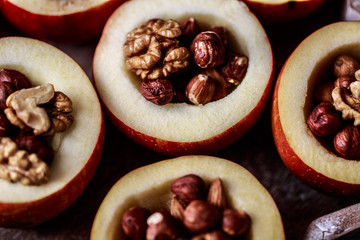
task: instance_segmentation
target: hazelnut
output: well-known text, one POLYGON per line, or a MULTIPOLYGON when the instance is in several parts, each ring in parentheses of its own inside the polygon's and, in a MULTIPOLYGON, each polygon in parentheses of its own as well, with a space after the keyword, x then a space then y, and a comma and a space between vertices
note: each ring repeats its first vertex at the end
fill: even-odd
POLYGON ((23 74, 18 71, 10 69, 3 69, 1 70, 0 71, 0 82, 8 82, 13 84, 17 89, 18 90, 24 88, 30 88, 31 86, 31 84, 28 78, 23 74))
POLYGON ((141 84, 140 91, 144 98, 150 101, 155 104, 160 105, 164 105, 168 103, 172 100, 173 94, 173 87, 170 81, 165 79, 156 79, 158 80, 145 81, 141 84))
POLYGON ((0 109, 3 110, 7 108, 6 103, 7 98, 13 93, 18 90, 15 86, 15 85, 9 82, 0 82, 0 109))
POLYGON ((193 60, 199 67, 204 68, 209 68, 216 67, 220 65, 224 62, 225 56, 225 49, 222 41, 218 34, 212 31, 206 31, 198 34, 193 41, 190 48, 190 52, 193 53, 193 60))
POLYGON ((186 204, 187 204, 194 200, 202 198, 205 191, 205 184, 202 178, 194 174, 189 174, 179 178, 172 183, 171 187, 171 191, 175 194, 176 198, 186 204))
POLYGON ((221 214, 217 207, 213 205, 208 202, 201 200, 193 200, 185 209, 183 216, 184 218, 183 222, 187 229, 191 232, 196 233, 205 232, 209 230, 215 226, 219 221, 221 217, 221 214))
POLYGON ((209 188, 208 192, 207 201, 220 209, 224 209, 226 206, 226 198, 224 190, 221 179, 219 178, 215 178, 217 179, 213 180, 209 188))
POLYGON ((238 53, 234 52, 230 52, 226 60, 226 64, 221 68, 221 72, 228 82, 229 82, 235 85, 239 85, 244 77, 246 73, 248 66, 248 59, 245 55, 238 53))
POLYGON ((223 211, 222 224, 222 230, 230 236, 235 237, 233 236, 238 236, 242 235, 248 231, 250 227, 250 223, 251 221, 249 216, 243 211, 235 209, 226 209, 223 211))
POLYGON ((182 203, 175 197, 174 196, 171 200, 170 207, 170 215, 181 222, 183 221, 183 217, 184 207, 182 203))
POLYGON ((200 31, 200 28, 195 18, 191 17, 186 19, 182 22, 181 23, 181 32, 182 30, 181 40, 187 44, 188 45, 190 45, 193 40, 197 35, 200 31))
POLYGON ((222 39, 222 40, 225 48, 228 44, 228 31, 225 27, 221 26, 212 26, 209 30, 214 32, 218 34, 221 39, 222 39))
POLYGON ((190 80, 190 81, 186 87, 186 95, 189 100, 194 104, 199 105, 199 104, 203 104, 203 105, 211 101, 215 92, 215 84, 212 78, 204 74, 198 74, 190 80))
POLYGON ((215 230, 203 234, 197 235, 191 238, 191 240, 225 240, 229 239, 223 231, 219 230, 215 230))
POLYGON ((12 133, 13 127, 12 125, 4 114, 0 113, 0 136, 8 136, 12 133))
POLYGON ((129 209, 123 214, 122 221, 122 228, 126 236, 127 236, 134 239, 144 239, 146 233, 147 225, 147 219, 149 215, 149 213, 146 209, 139 207, 133 207, 129 209))
POLYGON ((342 87, 348 89, 346 90, 350 90, 350 84, 355 81, 357 80, 354 77, 350 76, 343 76, 338 78, 337 78, 334 84, 334 87, 342 87))
POLYGON ((212 98, 212 101, 215 101, 225 97, 230 94, 232 88, 232 84, 225 80, 224 76, 221 74, 214 68, 211 68, 207 69, 203 69, 199 72, 206 75, 213 79, 215 86, 215 92, 212 98))
POLYGON ((351 125, 347 125, 336 134, 334 138, 334 148, 336 153, 342 157, 350 159, 360 158, 360 134, 359 129, 355 126, 351 125))
POLYGON ((146 231, 146 239, 148 240, 169 239, 174 239, 178 236, 180 232, 180 228, 177 225, 175 221, 167 212, 163 211, 159 211, 150 215, 147 220, 148 227, 146 231))
POLYGON ((338 112, 337 112, 332 104, 328 102, 322 102, 317 106, 315 107, 309 116, 307 120, 307 122, 308 126, 312 133, 316 135, 317 136, 326 136, 334 134, 339 128, 341 125, 341 117, 340 117, 338 112))
POLYGON ((360 69, 360 65, 358 61, 352 57, 348 55, 341 55, 335 60, 334 65, 334 73, 337 77, 348 76, 353 75, 356 71, 356 70, 360 69))
POLYGON ((334 82, 327 82, 323 84, 322 84, 315 89, 314 100, 318 102, 333 102, 332 95, 332 91, 334 88, 334 82))
POLYGON ((54 158, 54 151, 52 147, 47 140, 43 137, 42 136, 28 135, 20 133, 20 135, 16 137, 15 141, 20 149, 24 149, 30 153, 34 153, 48 165, 50 165, 52 162, 54 158))

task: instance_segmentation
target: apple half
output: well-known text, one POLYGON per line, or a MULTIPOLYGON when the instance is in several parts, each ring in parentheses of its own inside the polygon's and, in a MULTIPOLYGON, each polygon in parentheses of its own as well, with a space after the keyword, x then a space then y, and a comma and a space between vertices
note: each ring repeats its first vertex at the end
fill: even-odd
POLYGON ((78 43, 94 39, 100 36, 105 23, 114 10, 126 0, 95 0, 77 1, 63 0, 59 1, 49 0, 0 0, 0 9, 7 20, 16 27, 30 36, 44 40, 78 43))
POLYGON ((295 50, 287 60, 278 77, 273 98, 272 115, 272 129, 277 149, 283 161, 293 174, 314 188, 333 194, 347 196, 360 196, 360 161, 347 160, 338 156, 322 145, 310 131, 307 125, 306 120, 313 108, 312 99, 315 87, 327 76, 332 73, 332 68, 335 58, 341 54, 350 54, 360 60, 360 22, 338 22, 326 26, 318 30, 305 39, 295 50))
POLYGON ((271 196, 261 183, 248 171, 241 166, 233 162, 220 158, 202 155, 184 156, 155 163, 136 169, 122 177, 118 181, 110 190, 99 207, 92 226, 91 235, 91 240, 114 239, 126 239, 121 229, 121 219, 124 212, 129 208, 133 206, 138 206, 146 208, 151 211, 169 208, 169 204, 171 197, 170 187, 173 181, 180 177, 189 174, 195 174, 203 178, 207 185, 216 178, 220 177, 223 183, 228 203, 234 208, 243 210, 248 213, 252 221, 249 234, 249 240, 262 239, 274 239, 278 240, 285 239, 282 221, 277 207, 271 196))
POLYGON ((310 14, 320 7, 326 0, 243 0, 255 14, 259 19, 263 23, 271 24, 284 22, 302 18, 310 14))
POLYGON ((54 47, 41 41, 22 37, 6 37, 0 39, 0 68, 15 69, 28 77, 34 87, 46 83, 50 83, 54 85, 55 90, 64 92, 72 100, 74 121, 73 125, 65 132, 54 136, 52 143, 55 150, 55 157, 50 167, 50 181, 40 186, 27 186, 20 184, 16 184, 0 179, 0 227, 24 227, 41 223, 57 215, 72 204, 87 186, 95 172, 99 163, 103 147, 104 137, 104 122, 100 103, 92 84, 87 76, 76 62, 66 54, 54 47))
POLYGON ((137 0, 127 2, 120 6, 108 20, 96 49, 93 62, 93 73, 95 85, 105 109, 113 123, 123 132, 132 139, 146 147, 159 152, 172 155, 197 154, 207 154, 215 152, 227 146, 251 128, 259 117, 266 104, 272 86, 274 62, 271 47, 266 34, 261 25, 256 18, 243 3, 236 0, 186 0, 182 1, 172 0, 137 0), (161 107, 146 100, 140 93, 140 78, 126 69, 125 60, 122 49, 128 32, 153 18, 174 19, 180 21, 193 16, 203 28, 208 28, 213 25, 222 25, 229 30, 231 37, 230 41, 232 48, 244 53, 249 59, 249 65, 245 76, 241 84, 230 94, 220 100, 197 106, 185 103, 172 103, 161 107))

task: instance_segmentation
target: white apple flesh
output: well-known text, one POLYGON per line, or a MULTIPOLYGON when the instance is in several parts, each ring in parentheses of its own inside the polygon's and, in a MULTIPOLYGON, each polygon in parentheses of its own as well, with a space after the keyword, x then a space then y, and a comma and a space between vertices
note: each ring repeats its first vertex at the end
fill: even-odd
POLYGON ((195 174, 204 179, 207 186, 211 181, 218 177, 222 180, 226 194, 227 200, 231 207, 245 211, 251 217, 251 225, 249 234, 247 239, 252 240, 274 239, 278 240, 285 239, 281 217, 276 205, 271 196, 268 192, 254 176, 244 168, 233 162, 223 159, 214 157, 197 155, 199 156, 186 156, 162 161, 139 168, 127 174, 123 177, 112 187, 101 204, 95 217, 91 232, 91 239, 95 240, 108 239, 106 240, 121 239, 126 239, 126 237, 121 229, 121 221, 123 213, 131 207, 136 206, 143 207, 151 211, 162 209, 168 209, 170 200, 172 195, 170 189, 171 183, 178 178, 188 174, 195 174))
POLYGON ((265 32, 256 18, 243 3, 236 0, 214 0, 210 1, 202 0, 195 1, 191 0, 178 1, 174 0, 156 0, 150 1, 142 0, 128 1, 117 9, 107 22, 95 53, 93 64, 94 81, 105 109, 116 126, 132 139, 153 150, 172 155, 210 153, 220 150, 234 141, 254 125, 264 108, 271 89, 274 65, 271 47, 265 32), (213 25, 221 25, 228 29, 231 37, 230 42, 231 48, 245 54, 249 59, 249 64, 246 75, 239 86, 230 94, 220 100, 197 106, 185 103, 168 104, 164 106, 158 106, 144 99, 139 90, 141 82, 140 78, 126 69, 125 60, 122 49, 128 32, 153 18, 174 19, 180 21, 193 16, 204 30, 213 25))
POLYGON ((38 186, 27 186, 17 183, 13 183, 0 179, 0 227, 22 227, 41 223, 55 216, 70 206, 83 191, 91 179, 98 165, 102 151, 104 139, 104 125, 101 107, 95 91, 89 79, 77 63, 64 53, 51 45, 37 40, 19 37, 0 38, 0 69, 14 69, 28 77, 33 86, 49 83, 53 84, 56 91, 60 91, 69 96, 73 103, 73 111, 74 123, 66 132, 59 134, 54 137, 55 158, 50 166, 50 179, 48 183, 38 186))

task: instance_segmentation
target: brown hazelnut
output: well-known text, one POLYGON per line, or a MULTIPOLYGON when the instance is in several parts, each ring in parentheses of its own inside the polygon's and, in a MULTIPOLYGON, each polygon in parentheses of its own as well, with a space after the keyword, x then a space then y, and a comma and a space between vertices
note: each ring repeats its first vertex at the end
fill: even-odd
POLYGON ((0 109, 3 110, 7 108, 6 103, 6 99, 13 93, 18 90, 15 86, 15 85, 9 82, 0 82, 0 109))
POLYGON ((202 198, 205 191, 205 184, 202 178, 194 174, 189 174, 175 180, 172 184, 171 187, 171 191, 175 194, 176 198, 186 204, 187 204, 194 200, 202 198))
POLYGON ((186 19, 182 22, 181 23, 181 29, 182 33, 181 36, 181 40, 187 44, 187 45, 189 44, 190 45, 193 40, 197 35, 200 31, 200 28, 195 18, 191 17, 186 19))
POLYGON ((225 27, 221 26, 213 26, 208 30, 211 31, 212 31, 218 34, 221 39, 222 39, 224 46, 225 48, 228 44, 228 31, 225 27))
POLYGON ((339 128, 341 125, 341 117, 340 117, 338 112, 337 112, 332 104, 328 102, 322 102, 317 106, 315 107, 309 116, 307 120, 307 122, 308 126, 312 133, 316 135, 317 136, 326 136, 334 134, 339 128))
POLYGON ((339 77, 335 80, 334 87, 342 87, 347 89, 350 90, 350 84, 355 81, 357 80, 352 76, 341 76, 343 77, 339 77))
POLYGON ((7 136, 11 135, 13 129, 13 125, 12 125, 4 114, 0 113, 0 136, 7 136))
POLYGON ((139 207, 132 207, 127 210, 123 215, 122 220, 122 228, 126 236, 135 239, 144 239, 145 237, 147 226, 147 219, 149 215, 149 213, 146 209, 139 207))
POLYGON ((360 65, 358 61, 352 57, 348 55, 341 55, 335 60, 334 65, 334 74, 338 77, 354 75, 354 74, 356 71, 356 70, 360 69, 360 65))
POLYGON ((187 97, 192 103, 197 105, 202 104, 204 105, 212 100, 215 92, 215 84, 212 78, 204 74, 198 74, 190 80, 190 81, 186 87, 186 95, 187 97))
POLYGON ((209 230, 215 226, 219 221, 221 217, 221 214, 218 208, 208 202, 201 200, 194 200, 185 208, 184 215, 183 213, 184 218, 183 222, 186 227, 190 232, 195 233, 205 232, 209 230))
POLYGON ((191 238, 191 240, 225 240, 229 239, 223 231, 219 230, 215 230, 202 234, 197 235, 191 238))
POLYGON ((226 207, 226 198, 225 193, 222 182, 220 178, 215 178, 217 179, 213 180, 209 188, 207 197, 207 201, 220 209, 225 209, 226 207))
POLYGON ((247 71, 248 65, 248 59, 245 55, 238 53, 234 52, 230 52, 227 57, 226 60, 226 64, 221 68, 221 72, 227 81, 235 85, 239 85, 244 77, 247 71))
POLYGON ((156 80, 146 81, 142 82, 140 89, 141 93, 145 99, 146 99, 157 105, 164 105, 168 103, 172 100, 173 94, 173 87, 170 81, 165 79, 158 79, 156 80))
POLYGON ((315 90, 314 96, 314 100, 318 102, 333 102, 332 95, 332 91, 334 88, 334 82, 327 82, 318 86, 315 90))
POLYGON ((198 34, 193 41, 190 48, 190 51, 193 55, 193 60, 199 67, 204 68, 211 68, 216 67, 220 65, 224 62, 225 56, 225 49, 222 41, 218 34, 212 31, 206 31, 198 34))
POLYGON ((183 219, 184 205, 175 197, 174 196, 171 200, 170 207, 170 215, 181 222, 183 221, 183 219))
POLYGON ((242 235, 248 231, 250 227, 250 222, 251 222, 250 218, 246 212, 240 210, 234 209, 226 209, 223 211, 222 224, 222 230, 230 236, 238 236, 242 235))
POLYGON ((340 156, 345 158, 352 159, 359 158, 360 156, 360 134, 359 129, 355 126, 351 125, 347 125, 336 134, 334 138, 334 148, 336 153, 340 156))
POLYGON ((146 238, 147 240, 170 239, 174 239, 179 235, 180 231, 180 229, 175 220, 165 211, 157 211, 149 216, 147 220, 147 223, 148 227, 146 231, 146 238))
POLYGON ((210 77, 213 81, 215 85, 215 92, 212 98, 212 101, 215 101, 225 97, 230 94, 230 93, 232 89, 232 84, 225 80, 224 76, 218 71, 214 68, 211 68, 207 69, 203 69, 199 72, 206 75, 210 77))
POLYGON ((3 69, 1 70, 0 71, 0 82, 8 82, 13 84, 17 89, 18 90, 24 88, 30 88, 31 86, 31 84, 28 78, 23 74, 18 71, 10 69, 3 69))
POLYGON ((16 142, 19 148, 27 151, 30 153, 34 153, 41 159, 49 165, 51 164, 54 158, 54 151, 52 147, 47 140, 43 137, 42 136, 28 135, 21 133, 15 139, 16 142))

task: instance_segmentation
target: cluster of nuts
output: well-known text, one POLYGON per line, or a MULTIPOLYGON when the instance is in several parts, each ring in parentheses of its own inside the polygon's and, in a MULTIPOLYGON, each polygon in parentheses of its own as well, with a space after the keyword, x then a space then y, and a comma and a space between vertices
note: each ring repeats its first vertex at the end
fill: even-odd
POLYGON ((198 240, 207 239, 220 240, 237 238, 245 236, 249 231, 251 223, 250 217, 243 211, 228 207, 222 183, 220 178, 215 179, 207 190, 203 179, 197 175, 193 174, 189 174, 175 180, 171 186, 171 191, 173 195, 170 205, 170 211, 164 210, 159 210, 152 213, 144 208, 136 206, 130 208, 123 214, 122 221, 122 228, 126 236, 132 239, 144 239, 148 240, 167 239, 189 239, 198 240))
POLYGON ((331 139, 333 143, 332 145, 333 151, 341 157, 354 160, 360 158, 360 131, 358 125, 360 125, 360 64, 356 59, 348 55, 342 55, 337 57, 334 63, 334 73, 336 77, 336 81, 326 82, 319 86, 315 91, 315 100, 320 103, 315 107, 307 119, 307 123, 313 134, 322 138, 326 143, 326 139, 331 139))
POLYGON ((10 69, 0 69, 0 76, 0 170, 0 178, 8 180, 12 182, 19 182, 26 185, 38 185, 47 182, 49 178, 49 171, 48 167, 51 163, 54 157, 54 151, 47 138, 53 136, 55 133, 64 131, 70 127, 73 121, 72 113, 72 102, 63 92, 55 92, 53 85, 49 84, 33 87, 27 77, 18 71, 10 69))
POLYGON ((123 50, 127 69, 139 75, 143 81, 140 88, 141 94, 148 100, 159 105, 164 105, 170 102, 190 102, 197 105, 206 103, 220 99, 228 95, 236 85, 240 84, 247 70, 248 64, 248 59, 244 54, 229 50, 228 43, 228 31, 225 27, 219 26, 213 26, 205 31, 201 31, 197 21, 193 18, 189 18, 180 23, 174 20, 151 19, 143 25, 129 32, 123 50))

